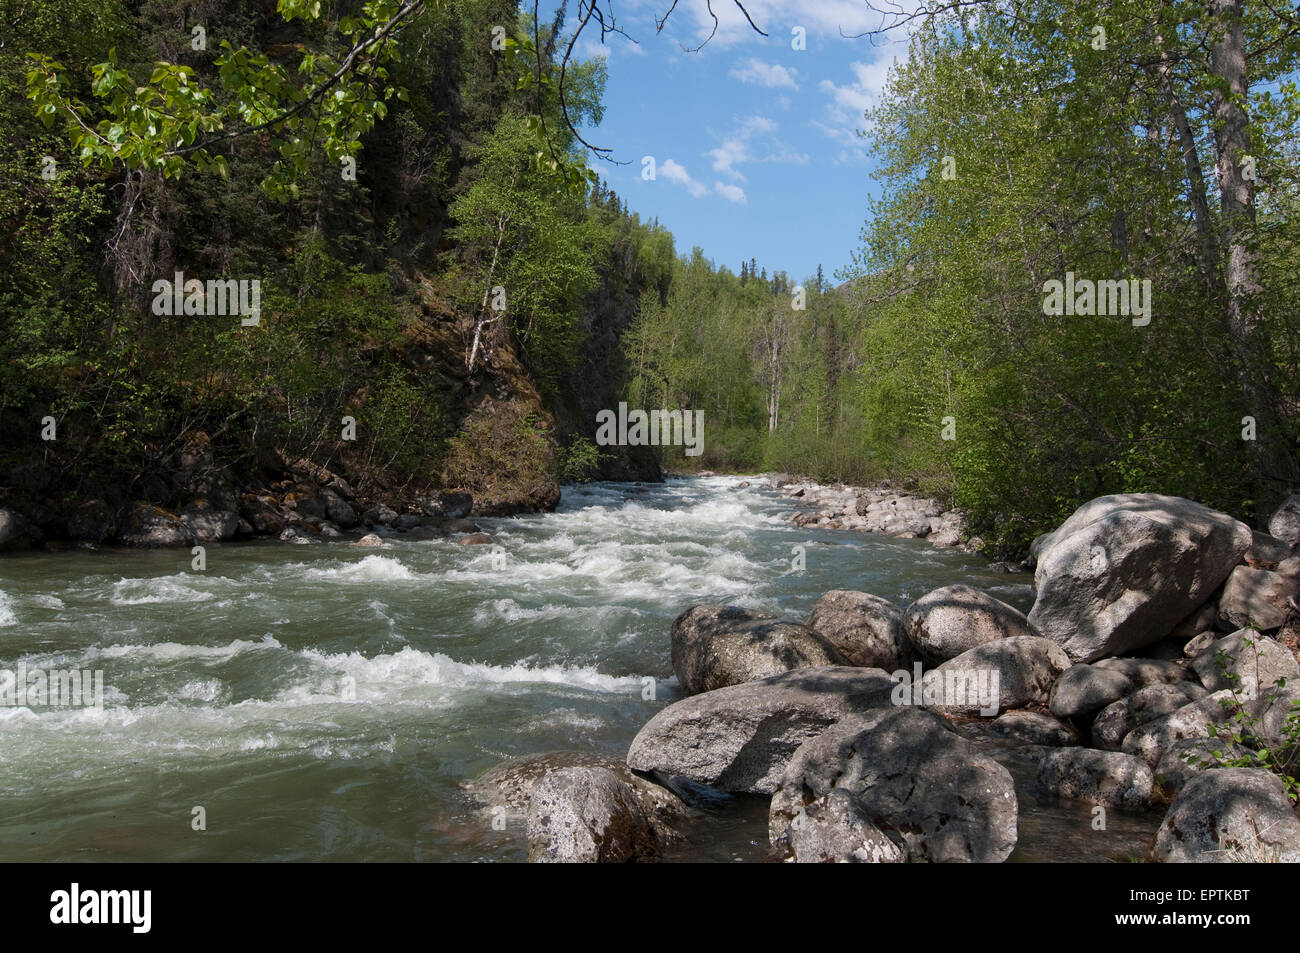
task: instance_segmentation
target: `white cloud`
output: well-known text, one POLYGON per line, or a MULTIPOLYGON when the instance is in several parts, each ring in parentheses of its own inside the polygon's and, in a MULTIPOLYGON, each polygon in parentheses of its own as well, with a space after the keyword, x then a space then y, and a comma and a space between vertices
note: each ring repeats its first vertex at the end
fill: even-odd
POLYGON ((852 82, 840 85, 824 78, 819 85, 822 91, 829 95, 830 101, 827 110, 831 120, 841 124, 853 122, 861 123, 865 110, 877 102, 885 86, 889 71, 897 62, 896 58, 882 58, 869 63, 860 61, 850 64, 854 76, 852 82))
MULTIPOLYGON (((809 44, 821 37, 839 39, 842 32, 849 35, 860 34, 882 25, 882 16, 860 0, 800 0, 798 4, 785 0, 742 0, 755 25, 789 50, 792 27, 803 26, 807 32, 809 44)), ((709 45, 728 46, 742 42, 761 41, 735 3, 714 2, 711 7, 718 20, 717 29, 709 45)), ((676 24, 680 32, 689 33, 685 45, 693 46, 703 41, 715 27, 706 2, 699 0, 688 5, 682 3, 668 23, 673 25, 679 13, 688 11, 689 17, 676 24)), ((879 6, 889 10, 914 8, 918 0, 900 0, 879 6)))
POLYGON ((742 204, 746 204, 747 200, 746 194, 742 188, 736 185, 728 184, 719 181, 715 183, 715 191, 720 195, 733 203, 742 204))
POLYGON ((709 151, 705 154, 713 159, 712 168, 716 171, 742 182, 747 180, 737 167, 744 162, 796 161, 806 161, 807 156, 793 157, 784 149, 761 156, 754 156, 750 146, 751 141, 774 132, 778 124, 766 116, 754 115, 736 122, 736 131, 724 139, 718 147, 709 151))
POLYGON ((777 64, 770 64, 756 58, 752 58, 737 64, 729 71, 729 75, 743 83, 770 88, 788 87, 798 90, 797 76, 799 71, 777 64))
POLYGON ((692 196, 697 198, 707 194, 709 190, 707 186, 693 178, 683 166, 670 158, 659 165, 658 172, 666 179, 685 188, 692 196))

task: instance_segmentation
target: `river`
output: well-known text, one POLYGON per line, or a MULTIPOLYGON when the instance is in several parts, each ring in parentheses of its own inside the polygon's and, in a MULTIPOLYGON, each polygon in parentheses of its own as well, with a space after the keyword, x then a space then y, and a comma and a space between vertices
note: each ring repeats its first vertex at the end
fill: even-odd
MULTIPOLYGON (((670 665, 669 628, 672 618, 694 602, 730 602, 802 618, 824 590, 863 589, 903 604, 941 585, 965 581, 1025 609, 1033 598, 1026 577, 990 573, 982 559, 915 541, 794 527, 780 517, 792 507, 757 478, 712 477, 648 485, 601 483, 566 488, 557 513, 478 521, 501 548, 394 539, 381 549, 260 542, 208 546, 205 571, 194 571, 189 550, 37 552, 7 555, 0 562, 0 668, 103 670, 103 708, 0 707, 0 860, 309 860, 375 861, 520 860, 526 855, 522 831, 493 831, 488 815, 463 791, 463 782, 508 757, 562 748, 621 756, 644 721, 679 695, 670 665), (791 569, 802 546, 804 569, 791 569)), ((1088 837, 1088 809, 1034 804, 1022 793, 1022 846, 1015 859, 1101 859, 1135 851, 1154 826, 1150 817, 1120 818, 1104 838, 1088 837)), ((743 798, 701 821, 692 859, 758 860, 766 847, 764 805, 743 798)))

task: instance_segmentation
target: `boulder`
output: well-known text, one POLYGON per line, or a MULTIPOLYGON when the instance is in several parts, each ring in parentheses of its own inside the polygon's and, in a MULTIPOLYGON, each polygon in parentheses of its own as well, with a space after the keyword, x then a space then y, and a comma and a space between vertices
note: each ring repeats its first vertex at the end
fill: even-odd
POLYGON ((1009 711, 997 718, 990 726, 990 732, 999 737, 1032 745, 1057 747, 1078 745, 1080 741, 1078 733, 1073 727, 1050 715, 1029 711, 1009 711))
POLYGON ((260 496, 250 494, 243 497, 240 510, 241 516, 257 534, 278 535, 285 527, 286 517, 272 497, 265 495, 260 496))
POLYGON ((904 625, 907 636, 922 659, 931 664, 942 663, 982 644, 1004 638, 1032 635, 1024 615, 1013 607, 969 586, 953 585, 932 591, 911 604, 904 614, 904 625))
POLYGON ((459 546, 492 544, 493 540, 491 536, 481 533, 474 533, 463 536, 457 540, 459 546))
POLYGON ((318 522, 327 519, 327 507, 325 499, 321 496, 321 492, 316 486, 305 484, 299 484, 294 486, 293 490, 284 494, 283 499, 284 507, 296 515, 299 521, 306 522, 318 522))
POLYGON ((820 597, 805 621, 805 626, 836 651, 850 665, 879 668, 889 671, 910 667, 915 658, 915 653, 904 631, 902 610, 889 601, 868 593, 846 590, 831 590, 820 597))
POLYGON ((1271 570, 1276 569, 1279 564, 1292 556, 1293 548, 1291 544, 1270 535, 1256 531, 1252 531, 1252 544, 1246 556, 1246 563, 1253 568, 1271 570))
POLYGON ((673 669, 684 691, 693 694, 742 683, 796 669, 840 664, 844 659, 814 633, 801 624, 735 606, 699 605, 687 609, 674 620, 671 629, 671 653, 673 669))
POLYGON ((1300 680, 1300 667, 1291 651, 1271 638, 1249 629, 1242 629, 1213 642, 1192 661, 1192 666, 1206 688, 1213 692, 1225 689, 1236 689, 1245 699, 1254 699, 1260 695, 1261 690, 1276 686, 1281 680, 1300 680))
POLYGON ((1208 630, 1201 633, 1188 641, 1183 648, 1183 654, 1190 659, 1196 658, 1220 637, 1220 633, 1212 630, 1208 630))
POLYGON ((1201 684, 1190 681, 1149 685, 1126 697, 1112 703, 1101 710, 1094 719, 1091 729, 1092 742, 1095 747, 1108 750, 1120 751, 1124 738, 1135 728, 1158 717, 1171 714, 1184 706, 1205 696, 1208 692, 1201 684))
POLYGON ((509 816, 519 820, 527 813, 535 783, 548 774, 567 768, 604 769, 631 788, 641 808, 655 828, 657 838, 664 843, 677 838, 676 827, 690 814, 687 805, 671 790, 634 772, 623 761, 599 755, 572 751, 550 751, 510 759, 490 769, 477 779, 466 784, 466 788, 479 800, 488 804, 506 807, 509 816))
POLYGON ((473 496, 466 492, 444 491, 435 496, 420 502, 421 508, 426 515, 438 519, 460 519, 470 516, 473 504, 473 496))
POLYGON ((1151 806, 1153 801, 1154 777, 1150 766, 1139 757, 1116 751, 1101 751, 1084 747, 1069 747, 1049 752, 1041 758, 1037 780, 1041 789, 1056 796, 1104 806, 1137 810, 1151 806))
POLYGON ((1125 737, 1121 745, 1121 751, 1140 756, 1151 766, 1157 766, 1163 756, 1176 742, 1184 739, 1209 737, 1210 725, 1220 726, 1228 722, 1234 709, 1234 700, 1228 690, 1210 694, 1167 715, 1159 716, 1136 727, 1125 737))
POLYGON ((300 528, 291 526, 284 529, 280 534, 278 538, 282 541, 294 544, 306 544, 319 543, 320 539, 312 534, 300 528))
POLYGON ((1270 518, 1268 525, 1268 535, 1294 547, 1300 545, 1300 495, 1292 494, 1277 509, 1270 518))
POLYGON ((1175 799, 1157 833, 1153 857, 1157 862, 1182 862, 1213 863, 1266 861, 1300 863, 1300 820, 1291 804, 1281 780, 1266 770, 1245 768, 1223 768, 1203 772, 1190 780, 1175 799))
POLYGON ((386 505, 380 504, 365 511, 360 519, 366 527, 389 526, 398 518, 398 513, 386 505))
POLYGON ((527 816, 527 831, 530 861, 548 863, 624 863, 657 859, 661 853, 652 826, 639 805, 632 789, 607 769, 599 767, 572 767, 548 773, 533 785, 527 816))
POLYGON ((901 863, 907 860, 907 852, 873 824, 865 811, 847 789, 837 788, 805 806, 794 816, 784 834, 774 845, 777 855, 797 863, 901 863))
POLYGON ((384 545, 383 539, 378 535, 371 533, 364 536, 350 545, 360 547, 379 547, 384 545))
POLYGON ((145 503, 138 503, 128 509, 119 523, 121 528, 119 538, 125 545, 140 547, 192 546, 195 541, 193 530, 177 516, 154 505, 145 503))
POLYGON ((324 505, 327 518, 341 529, 345 530, 356 526, 359 520, 354 508, 345 500, 341 493, 329 486, 320 490, 320 497, 324 505))
POLYGON ((657 713, 633 739, 627 757, 629 768, 684 778, 729 792, 769 794, 776 790, 789 759, 800 745, 830 724, 848 716, 889 705, 894 681, 882 670, 834 666, 821 668, 802 668, 764 679, 713 690, 675 702, 657 713))
POLYGON ((1218 617, 1219 628, 1232 632, 1250 625, 1264 631, 1279 629, 1286 618, 1288 600, 1300 595, 1300 587, 1295 580, 1269 570, 1238 566, 1233 571, 1226 584, 1219 602, 1218 617))
POLYGON ((1125 658, 1103 660, 1093 664, 1076 664, 1066 670, 1053 688, 1049 700, 1049 707, 1053 714, 1063 718, 1085 717, 1148 685, 1177 682, 1192 679, 1196 676, 1189 668, 1175 661, 1125 658))
POLYGON ((1221 768, 1220 758, 1234 758, 1246 756, 1249 752, 1245 748, 1223 739, 1213 738, 1187 738, 1175 742, 1164 752, 1154 772, 1157 783, 1166 796, 1176 795, 1194 778, 1204 771, 1221 768))
POLYGON ((940 862, 1000 862, 1010 855, 1017 841, 1017 803, 1013 781, 1007 769, 976 749, 934 712, 904 707, 875 711, 864 717, 850 717, 832 725, 800 747, 791 760, 769 810, 769 838, 778 844, 802 809, 839 789, 849 792, 865 820, 904 843, 909 860, 940 862))
POLYGON ((1057 680, 1070 665, 1069 659, 1061 648, 1049 640, 1033 636, 1013 636, 982 644, 942 664, 935 670, 945 686, 945 699, 939 709, 952 714, 996 714, 988 708, 1006 709, 1046 703, 1057 680), (948 686, 955 686, 957 698, 947 698, 948 686), (987 695, 990 688, 995 688, 991 700, 987 695), (981 693, 978 686, 986 686, 981 693))
MULTIPOLYGON (((73 541, 97 545, 112 537, 116 531, 116 515, 103 500, 90 500, 79 505, 67 518, 66 529, 67 536, 73 541)), ((0 527, 0 548, 4 547, 3 539, 4 531, 0 527)), ((0 522, 4 518, 0 514, 0 522)))
POLYGON ((1165 638, 1181 620, 1209 599, 1247 552, 1253 539, 1246 524, 1190 500, 1155 494, 1124 494, 1098 498, 1079 508, 1052 536, 1039 555, 1035 576, 1037 597, 1027 621, 1040 634, 1058 642, 1075 661, 1088 662, 1134 650, 1165 638))
POLYGON ((179 517, 199 543, 227 540, 235 536, 240 517, 237 511, 219 509, 206 500, 198 500, 183 507, 179 517))

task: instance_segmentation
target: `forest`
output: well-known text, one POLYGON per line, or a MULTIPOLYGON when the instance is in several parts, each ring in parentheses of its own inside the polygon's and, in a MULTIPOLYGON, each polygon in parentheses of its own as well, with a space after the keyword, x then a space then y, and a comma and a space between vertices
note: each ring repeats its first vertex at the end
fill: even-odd
POLYGON ((664 470, 788 471, 828 482, 897 481, 960 506, 991 551, 1015 553, 1086 500, 1109 492, 1152 491, 1191 497, 1247 519, 1268 511, 1296 480, 1300 417, 1297 225, 1300 20, 1264 3, 1163 4, 1156 0, 929 3, 881 28, 910 30, 910 52, 861 126, 878 166, 876 192, 849 269, 791 276, 775 262, 711 260, 706 248, 678 249, 668 226, 639 217, 607 184, 582 132, 601 123, 606 63, 573 54, 573 33, 604 14, 603 3, 546 13, 506 0, 355 4, 56 0, 36 6, 7 2, 0 68, 3 133, 0 257, 0 500, 52 535, 84 501, 177 503, 183 490, 169 475, 179 455, 209 453, 236 474, 256 471, 271 456, 307 459, 345 475, 365 498, 398 499, 436 488, 466 490, 503 512, 554 506, 558 484, 596 478, 657 479, 664 470), (597 446, 597 413, 618 404, 704 413, 708 436, 698 457, 678 448, 597 446), (259 321, 155 314, 153 283, 175 275, 260 282, 259 321), (1147 321, 1132 318, 1143 288, 1147 321))

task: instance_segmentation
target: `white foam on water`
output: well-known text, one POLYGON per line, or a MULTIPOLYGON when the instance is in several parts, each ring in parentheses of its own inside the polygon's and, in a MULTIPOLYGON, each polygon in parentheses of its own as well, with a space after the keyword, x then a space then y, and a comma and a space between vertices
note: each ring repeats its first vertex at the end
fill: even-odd
POLYGON ((13 610, 12 603, 9 596, 2 590, 0 590, 0 627, 7 627, 17 624, 17 617, 13 610))
MULTIPOLYGON (((473 662, 458 662, 442 653, 426 653, 408 646, 395 653, 368 658, 356 652, 344 654, 324 654, 312 649, 298 653, 327 671, 354 679, 357 700, 379 700, 391 696, 393 690, 413 686, 434 686, 448 688, 474 688, 521 684, 555 685, 597 692, 627 692, 640 690, 640 676, 609 676, 589 666, 531 666, 521 662, 502 666, 473 662)), ((280 697, 301 702, 312 686, 299 684, 280 697)))
POLYGON ((415 581, 419 576, 396 558, 382 555, 371 554, 356 562, 328 569, 307 568, 304 575, 309 578, 323 580, 348 582, 352 583, 369 582, 415 581))
POLYGON ((113 584, 109 600, 113 605, 122 606, 167 603, 186 603, 207 601, 214 598, 214 594, 187 585, 186 581, 196 581, 196 577, 183 573, 173 575, 139 579, 123 579, 113 584))

